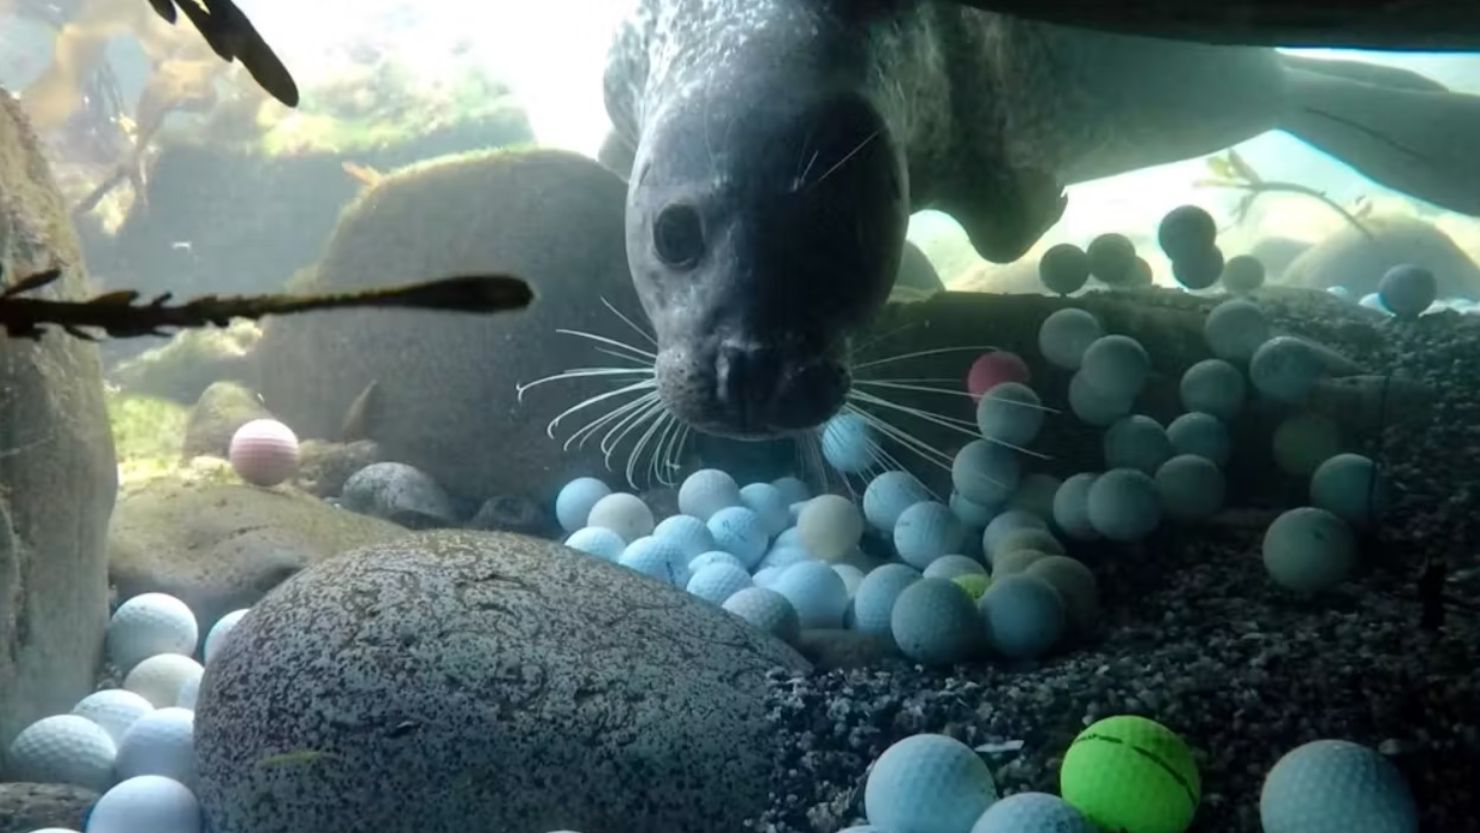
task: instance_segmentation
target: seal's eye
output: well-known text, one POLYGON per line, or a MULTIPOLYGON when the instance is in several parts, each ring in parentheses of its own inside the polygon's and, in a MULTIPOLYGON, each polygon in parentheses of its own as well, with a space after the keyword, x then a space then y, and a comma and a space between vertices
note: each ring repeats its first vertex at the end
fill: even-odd
POLYGON ((685 205, 672 205, 662 210, 657 217, 653 227, 654 246, 657 254, 668 265, 677 268, 687 268, 697 263, 704 250, 704 238, 699 215, 692 207, 685 205))

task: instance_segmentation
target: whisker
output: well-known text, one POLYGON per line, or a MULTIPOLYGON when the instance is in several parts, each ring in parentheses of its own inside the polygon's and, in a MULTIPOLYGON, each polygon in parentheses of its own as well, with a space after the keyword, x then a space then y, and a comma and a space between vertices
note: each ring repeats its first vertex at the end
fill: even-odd
POLYGON ((673 418, 671 413, 660 407, 657 419, 653 423, 641 436, 629 457, 624 471, 628 484, 634 488, 637 488, 635 473, 636 463, 640 456, 642 450, 653 438, 655 434, 666 426, 673 418))
POLYGON ((1039 459, 1051 459, 1050 455, 1024 448, 995 438, 982 436, 975 422, 956 419, 935 414, 919 409, 895 403, 877 396, 861 392, 850 392, 849 398, 857 401, 880 406, 904 413, 927 422, 947 428, 975 439, 983 439, 987 441, 1039 459))
POLYGON ((652 352, 633 346, 612 338, 584 331, 561 328, 556 328, 555 333, 575 336, 630 352, 649 360, 656 361, 656 354, 652 352))
POLYGON ((522 397, 526 391, 534 387, 551 382, 587 378, 630 375, 652 375, 651 368, 593 368, 575 368, 528 382, 515 384, 517 401, 522 402, 522 397))
POLYGON ((639 410, 630 413, 607 430, 598 446, 599 449, 608 460, 614 451, 628 435, 639 426, 663 411, 661 401, 655 399, 639 410))
POLYGON ((836 163, 807 187, 814 187, 824 181, 837 171, 861 151, 879 135, 879 131, 875 130, 866 137, 854 148, 846 154, 836 163))
POLYGON ((911 359, 956 352, 964 352, 968 351, 985 352, 997 350, 998 348, 988 345, 980 345, 976 346, 967 346, 940 348, 905 353, 855 365, 850 369, 856 371, 895 362, 911 359))
POLYGON ((849 404, 847 408, 858 415, 881 433, 912 451, 923 459, 949 472, 952 468, 953 458, 949 455, 879 417, 855 405, 849 404))
POLYGON ((655 388, 655 381, 645 380, 610 391, 590 397, 563 411, 547 424, 547 435, 553 440, 555 427, 565 418, 585 408, 611 398, 638 391, 655 388))
MULTIPOLYGON (((874 380, 855 380, 854 385, 864 385, 881 388, 972 397, 969 392, 957 389, 949 389, 900 383, 892 381, 874 380)), ((1052 414, 1060 414, 1060 410, 1038 403, 1034 403, 998 396, 992 396, 989 391, 983 398, 989 399, 995 402, 1019 406, 1052 414)))
POLYGON ((569 451, 573 444, 580 448, 584 448, 587 442, 605 425, 626 415, 631 412, 646 407, 658 399, 658 393, 648 393, 641 397, 621 405, 593 420, 572 434, 563 445, 563 450, 569 451))
POLYGON ((657 343, 655 337, 647 331, 643 329, 628 316, 620 311, 606 298, 602 296, 601 300, 604 306, 625 323, 635 332, 656 347, 657 343))
POLYGON ((919 321, 912 321, 887 332, 876 335, 854 348, 854 352, 861 354, 866 352, 886 340, 921 325, 919 321))

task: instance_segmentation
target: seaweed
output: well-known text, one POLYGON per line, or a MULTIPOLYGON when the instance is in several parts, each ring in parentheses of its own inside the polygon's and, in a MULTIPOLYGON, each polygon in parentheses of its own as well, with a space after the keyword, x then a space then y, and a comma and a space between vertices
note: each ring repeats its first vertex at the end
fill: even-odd
POLYGON ((1361 199, 1355 212, 1349 211, 1320 191, 1297 183, 1264 180, 1235 150, 1230 149, 1225 154, 1209 157, 1207 163, 1215 178, 1198 180, 1194 185, 1198 187, 1209 187, 1239 189, 1247 192, 1233 212, 1237 222, 1245 222, 1254 202, 1261 195, 1271 193, 1291 193, 1315 199, 1340 215, 1369 241, 1376 239, 1360 220, 1371 211, 1371 203, 1361 199))
POLYGON ((504 275, 458 276, 412 284, 338 293, 226 296, 208 295, 170 306, 171 292, 136 305, 141 293, 133 290, 110 291, 84 302, 20 297, 59 280, 63 271, 55 268, 26 276, 0 293, 0 324, 10 337, 38 340, 49 324, 76 338, 91 341, 98 339, 86 330, 97 329, 114 338, 168 335, 164 328, 227 327, 233 318, 257 319, 265 316, 344 308, 393 307, 481 313, 520 310, 533 301, 533 291, 524 280, 504 275))

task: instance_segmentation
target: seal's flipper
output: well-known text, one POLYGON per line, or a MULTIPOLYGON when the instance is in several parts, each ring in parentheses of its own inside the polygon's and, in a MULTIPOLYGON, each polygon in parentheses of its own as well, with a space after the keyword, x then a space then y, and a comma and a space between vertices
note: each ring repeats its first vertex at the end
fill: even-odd
POLYGON ((635 157, 635 149, 617 132, 613 130, 608 132, 597 154, 597 160, 624 180, 629 180, 635 157))
POLYGON ((1343 76, 1332 67, 1317 73, 1292 64, 1288 69, 1287 106, 1277 126, 1346 163, 1374 181, 1449 210, 1480 216, 1480 155, 1474 151, 1480 144, 1480 96, 1378 84, 1343 76))

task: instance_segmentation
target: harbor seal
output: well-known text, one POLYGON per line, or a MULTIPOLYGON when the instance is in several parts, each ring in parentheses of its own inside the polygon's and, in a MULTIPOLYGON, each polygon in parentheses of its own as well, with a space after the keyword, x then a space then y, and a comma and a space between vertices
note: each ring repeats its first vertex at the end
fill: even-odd
POLYGON ((1414 73, 1374 66, 1290 58, 1270 49, 1168 41, 1024 21, 941 0, 641 0, 614 39, 604 80, 605 101, 619 140, 602 154, 624 167, 628 153, 627 252, 635 287, 656 334, 658 393, 675 416, 700 431, 745 439, 773 438, 813 429, 839 410, 849 389, 848 338, 884 304, 897 268, 910 212, 933 207, 953 215, 985 259, 1011 263, 1061 217, 1068 184, 1214 152, 1273 128, 1286 129, 1377 180, 1444 206, 1480 215, 1480 157, 1468 151, 1480 137, 1480 97, 1457 95, 1414 73))

